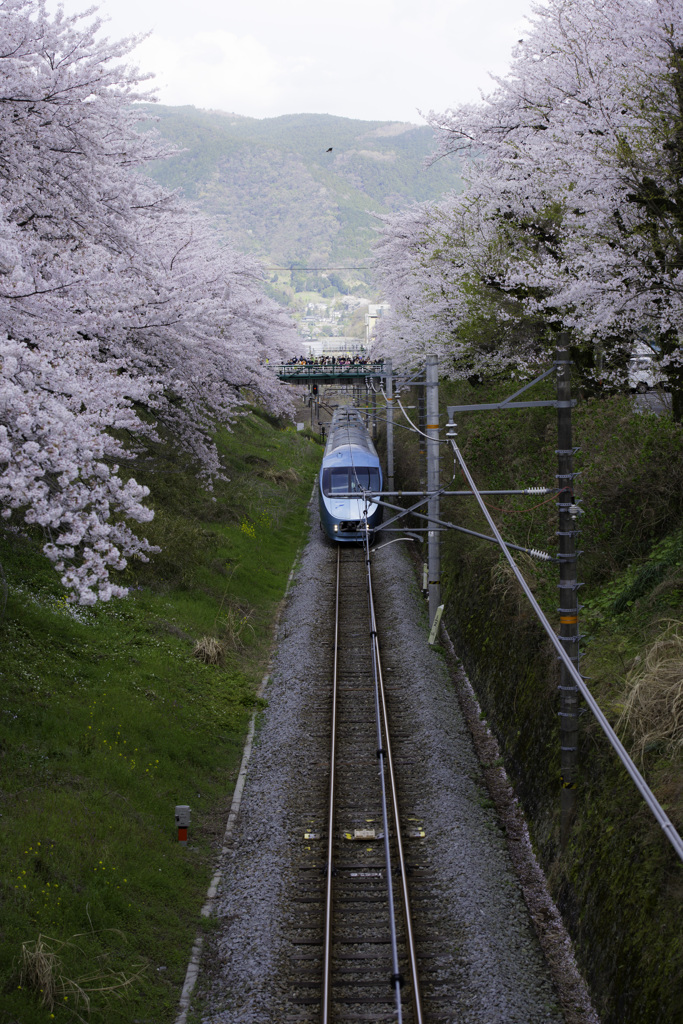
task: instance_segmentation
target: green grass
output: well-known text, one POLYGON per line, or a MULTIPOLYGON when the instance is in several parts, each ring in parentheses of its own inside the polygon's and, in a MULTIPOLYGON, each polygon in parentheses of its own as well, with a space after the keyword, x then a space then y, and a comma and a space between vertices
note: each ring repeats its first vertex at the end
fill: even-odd
MULTIPOLYGON (((659 709, 660 723, 632 721, 630 727, 619 720, 631 694, 639 666, 643 667, 648 652, 664 643, 671 646, 671 632, 678 630, 683 619, 683 529, 679 528, 654 544, 647 556, 631 563, 599 588, 595 588, 582 613, 582 623, 586 632, 584 670, 591 678, 591 684, 601 703, 679 831, 683 831, 683 735, 679 716, 675 717, 676 693, 680 688, 680 678, 668 681, 670 700, 659 709), (653 730, 649 742, 640 745, 636 740, 641 731, 653 730)), ((647 705, 648 690, 654 695, 658 688, 656 671, 654 677, 641 680, 640 691, 647 705)), ((670 655, 678 671, 683 665, 679 645, 674 643, 670 655)))
POLYGON ((0 743, 2 856, 0 938, 0 1022, 30 1024, 89 1015, 74 985, 90 991, 90 1019, 117 1022, 172 1020, 231 799, 245 730, 268 659, 273 618, 306 525, 305 507, 321 455, 318 446, 254 412, 219 439, 230 482, 219 482, 212 494, 198 487, 190 466, 168 445, 147 446, 135 467, 136 478, 150 485, 157 514, 148 536, 164 550, 147 565, 134 565, 124 572, 131 596, 90 610, 68 606, 56 574, 40 552, 40 538, 0 533, 0 558, 9 584, 9 599, 0 630, 0 743), (46 952, 53 951, 54 1009, 41 1005, 41 983, 20 976, 22 944, 34 951, 39 936, 48 936, 46 952), (204 665, 193 656, 194 643, 205 635, 220 641, 224 654, 221 665, 204 665), (175 841, 174 805, 192 806, 190 841, 185 849, 175 841))

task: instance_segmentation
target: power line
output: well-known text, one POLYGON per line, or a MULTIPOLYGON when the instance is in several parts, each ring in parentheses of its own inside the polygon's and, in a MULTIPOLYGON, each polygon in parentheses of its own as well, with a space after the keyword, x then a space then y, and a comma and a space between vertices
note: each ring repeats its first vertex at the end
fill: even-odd
POLYGON ((341 271, 348 270, 371 270, 376 268, 369 266, 343 267, 305 267, 297 265, 291 265, 289 266, 267 266, 263 268, 267 270, 274 271, 280 270, 292 272, 296 270, 306 271, 310 272, 315 271, 333 271, 337 270, 341 271))

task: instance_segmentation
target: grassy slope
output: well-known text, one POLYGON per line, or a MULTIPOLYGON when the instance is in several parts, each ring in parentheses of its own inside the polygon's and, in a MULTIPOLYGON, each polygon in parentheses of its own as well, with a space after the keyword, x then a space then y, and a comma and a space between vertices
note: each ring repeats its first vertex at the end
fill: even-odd
POLYGON ((253 413, 220 439, 231 479, 207 495, 170 446, 149 447, 134 475, 152 486, 157 516, 148 532, 164 551, 148 565, 127 569, 131 597, 91 610, 67 608, 56 576, 33 539, 0 533, 0 557, 9 583, 9 602, 0 629, 0 763, 2 775, 0 810, 3 835, 0 935, 0 1022, 27 1024, 72 1018, 77 994, 70 981, 89 989, 94 1021, 172 1021, 239 764, 243 736, 268 655, 271 623, 305 527, 305 508, 321 453, 318 445, 253 413), (41 1007, 41 997, 19 974, 22 943, 34 944, 40 935, 49 936, 48 949, 57 954, 55 1009, 41 1007), (221 666, 202 664, 192 655, 196 639, 209 634, 222 641, 227 652, 221 666), (178 847, 174 826, 174 805, 191 804, 192 824, 188 848, 178 847), (117 990, 118 981, 139 978, 117 990))

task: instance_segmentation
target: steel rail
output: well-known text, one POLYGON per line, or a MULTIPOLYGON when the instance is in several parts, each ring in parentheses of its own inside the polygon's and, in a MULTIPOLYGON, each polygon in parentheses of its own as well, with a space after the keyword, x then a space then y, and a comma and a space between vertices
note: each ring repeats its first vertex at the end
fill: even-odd
POLYGON ((337 687, 339 635, 339 607, 341 548, 338 548, 337 554, 333 670, 330 773, 328 824, 328 846, 326 866, 326 891, 324 937, 322 1010, 321 1019, 323 1024, 329 1024, 331 996, 331 954, 332 932, 332 897, 335 785, 336 761, 337 687))
POLYGON ((381 664, 380 647, 377 631, 373 595, 368 531, 366 531, 366 560, 368 579, 368 588, 371 617, 371 625, 378 679, 378 690, 381 706, 384 729, 384 742, 389 778, 402 892, 407 946, 412 984, 413 1007, 416 1024, 423 1024, 423 1013, 415 943, 410 906, 410 896, 408 887, 407 870, 403 846, 396 784, 390 738, 388 716, 381 664))
MULTIPOLYGON (((402 1024, 403 1018, 401 994, 402 979, 398 957, 398 944, 395 915, 386 787, 384 766, 388 743, 388 733, 385 726, 384 740, 382 734, 382 718, 380 713, 379 676, 379 651, 377 643, 377 633, 372 592, 370 565, 370 531, 367 525, 367 510, 366 512, 365 549, 368 589, 368 599, 370 618, 370 630, 377 733, 377 750, 379 769, 383 826, 383 839, 386 869, 387 898, 390 922, 390 932, 392 963, 391 983, 394 989, 398 1024, 402 1024)), ((400 820, 395 816, 395 830, 398 838, 400 829, 400 820)))

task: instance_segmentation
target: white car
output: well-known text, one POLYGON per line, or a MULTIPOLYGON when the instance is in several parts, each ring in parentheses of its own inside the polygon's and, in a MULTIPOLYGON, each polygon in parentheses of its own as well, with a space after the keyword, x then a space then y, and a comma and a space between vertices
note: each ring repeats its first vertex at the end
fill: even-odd
POLYGON ((654 362, 651 351, 644 344, 638 344, 635 348, 628 365, 628 381, 630 390, 639 393, 645 393, 661 384, 662 378, 654 362))

